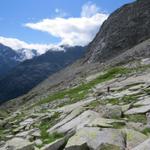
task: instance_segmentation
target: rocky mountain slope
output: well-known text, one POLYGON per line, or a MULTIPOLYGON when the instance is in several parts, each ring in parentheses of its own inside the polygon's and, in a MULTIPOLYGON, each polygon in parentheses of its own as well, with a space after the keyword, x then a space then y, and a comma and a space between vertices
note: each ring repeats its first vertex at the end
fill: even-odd
POLYGON ((50 75, 60 70, 68 65, 72 63, 84 55, 85 51, 85 47, 81 47, 78 46, 74 47, 66 47, 65 51, 49 51, 46 53, 38 57, 36 57, 30 60, 27 60, 21 63, 17 66, 8 74, 4 78, 0 80, 0 102, 8 100, 24 94, 30 90, 35 86, 45 79, 50 75))
POLYGON ((113 58, 129 49, 147 39, 150 38, 150 27, 149 29, 150 23, 150 1, 148 0, 138 0, 130 4, 128 4, 122 7, 110 15, 109 17, 104 23, 95 38, 89 46, 89 53, 87 54, 86 61, 91 62, 98 62, 96 61, 102 62, 106 62, 110 59, 113 58))
MULTIPOLYGON (((43 82, 25 95, 16 99, 12 100, 0 107, 0 114, 1 118, 0 123, 0 150, 11 148, 17 150, 25 149, 34 150, 107 150, 150 150, 150 65, 150 60, 149 56, 150 52, 150 37, 145 34, 140 33, 141 35, 134 44, 126 47, 127 42, 123 40, 121 45, 120 52, 113 50, 111 51, 117 54, 109 57, 102 53, 99 56, 100 48, 96 49, 100 42, 102 37, 95 42, 95 47, 93 47, 93 54, 90 48, 89 53, 82 59, 61 71, 49 77, 43 82), (104 58, 108 58, 107 63, 105 60, 100 58, 104 55, 104 58)), ((138 31, 140 27, 145 31, 142 25, 150 21, 146 19, 144 23, 140 24, 141 19, 138 19, 141 14, 147 14, 146 17, 149 17, 149 0, 137 0, 136 2, 126 5, 112 14, 123 13, 115 20, 120 20, 132 8, 136 17, 134 20, 141 25, 137 27, 135 23, 134 29, 138 31), (139 15, 139 10, 134 8, 143 9, 139 15)), ((122 28, 119 35, 131 29, 125 24, 122 28)), ((111 17, 104 23, 103 27, 104 29, 111 18, 111 17)), ((121 21, 111 23, 111 26, 118 25, 121 21)), ((133 15, 133 13, 129 13, 128 18, 133 15)), ((94 40, 89 46, 89 49, 93 44, 94 40)), ((122 35, 119 40, 124 39, 122 35)), ((118 40, 115 41, 117 46, 118 40)), ((111 48, 110 44, 106 45, 111 48)), ((112 43, 112 47, 116 44, 112 43)), ((108 52, 106 48, 106 55, 108 52)))
POLYGON ((11 71, 11 69, 12 69, 20 63, 24 61, 24 60, 31 59, 34 57, 38 56, 39 55, 36 50, 22 49, 17 50, 17 51, 5 45, 1 44, 0 45, 0 78, 4 77, 7 73, 11 71))
POLYGON ((150 141, 149 115, 150 107, 149 101, 150 83, 150 68, 147 64, 150 60, 143 59, 141 62, 137 62, 137 67, 125 66, 127 65, 108 69, 96 75, 94 74, 86 77, 86 81, 80 85, 61 91, 52 94, 48 97, 40 100, 33 103, 29 102, 10 115, 1 108, 0 136, 1 140, 0 145, 0 149, 3 150, 13 146, 15 150, 25 149, 34 150, 64 150, 76 150, 81 149, 85 150, 89 149, 98 150, 127 150, 125 149, 134 150, 150 150, 149 140, 150 141), (108 87, 110 87, 110 92, 106 91, 108 87))

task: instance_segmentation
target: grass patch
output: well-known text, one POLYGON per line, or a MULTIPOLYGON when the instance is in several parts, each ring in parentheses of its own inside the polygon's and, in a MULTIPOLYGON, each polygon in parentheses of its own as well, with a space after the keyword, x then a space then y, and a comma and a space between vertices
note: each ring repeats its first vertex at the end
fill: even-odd
POLYGON ((88 105, 87 106, 88 108, 93 109, 100 105, 101 105, 100 101, 93 101, 88 105))
POLYGON ((118 98, 113 98, 109 99, 104 99, 99 102, 101 105, 111 104, 114 105, 118 105, 120 103, 120 99, 118 98))
POLYGON ((128 115, 124 116, 128 119, 128 121, 136 122, 140 122, 146 124, 147 122, 146 115, 144 114, 137 114, 135 115, 128 115))
POLYGON ((120 147, 115 145, 109 144, 104 144, 101 146, 101 150, 120 150, 120 147))
POLYGON ((120 101, 124 103, 125 104, 133 103, 137 101, 138 99, 138 95, 128 95, 123 97, 122 97, 120 101))
POLYGON ((64 99, 66 96, 70 98, 72 103, 75 101, 77 101, 85 98, 88 92, 88 90, 89 90, 97 84, 110 80, 114 78, 119 74, 124 75, 131 72, 131 70, 126 68, 120 67, 117 67, 113 68, 107 71, 105 74, 101 75, 97 78, 87 83, 83 83, 77 87, 70 89, 65 90, 63 91, 57 92, 51 95, 47 98, 42 100, 35 105, 39 105, 51 102, 51 101, 59 99, 64 99))
POLYGON ((149 134, 150 136, 150 128, 146 128, 141 132, 144 134, 148 136, 149 134))
POLYGON ((46 144, 48 144, 56 140, 57 139, 58 139, 64 136, 64 135, 56 133, 50 134, 46 131, 55 124, 57 123, 58 119, 60 116, 60 114, 59 113, 55 113, 50 119, 45 120, 41 122, 38 128, 40 129, 41 135, 41 139, 43 143, 42 145, 38 146, 40 148, 46 144))
POLYGON ((39 148, 40 148, 47 144, 54 142, 54 141, 63 137, 64 137, 64 134, 61 134, 56 132, 52 134, 50 134, 46 132, 44 131, 46 130, 44 130, 41 135, 42 140, 43 144, 41 145, 36 146, 39 148))
POLYGON ((113 128, 117 129, 121 129, 121 128, 125 127, 125 123, 123 122, 115 122, 110 125, 113 125, 113 128))

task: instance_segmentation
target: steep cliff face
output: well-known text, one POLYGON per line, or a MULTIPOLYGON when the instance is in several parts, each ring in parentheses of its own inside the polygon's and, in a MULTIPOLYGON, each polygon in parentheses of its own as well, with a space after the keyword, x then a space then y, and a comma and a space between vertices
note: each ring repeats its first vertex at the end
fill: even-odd
POLYGON ((150 38, 150 0, 138 0, 130 4, 125 5, 111 14, 107 20, 105 21, 100 30, 94 39, 89 46, 89 51, 86 57, 86 61, 91 62, 105 62, 110 59, 115 57, 129 49, 147 39, 150 38))

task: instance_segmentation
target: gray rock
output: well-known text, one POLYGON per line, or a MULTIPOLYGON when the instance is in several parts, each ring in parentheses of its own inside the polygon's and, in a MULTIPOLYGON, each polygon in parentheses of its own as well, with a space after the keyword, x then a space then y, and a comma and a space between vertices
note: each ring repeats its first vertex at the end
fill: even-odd
POLYGON ((52 127, 49 131, 49 132, 53 131, 62 126, 66 123, 70 121, 82 113, 82 112, 86 109, 82 107, 78 107, 78 108, 74 110, 61 121, 52 127))
POLYGON ((147 139, 147 140, 140 144, 131 150, 150 150, 150 139, 147 139))
MULTIPOLYGON (((62 133, 66 133, 70 131, 74 131, 75 130, 83 127, 90 122, 96 118, 98 118, 100 115, 97 113, 93 111, 89 110, 88 110, 84 112, 70 121, 66 123, 58 128, 53 130, 53 128, 48 130, 49 133, 54 132, 62 133)), ((57 127, 57 124, 56 125, 57 127)))
POLYGON ((40 149, 43 150, 58 150, 64 145, 66 141, 65 138, 60 138, 62 139, 59 139, 55 141, 54 142, 47 145, 40 149))
POLYGON ((21 122, 20 121, 20 126, 25 126, 33 124, 34 120, 35 119, 29 118, 25 120, 21 122))
POLYGON ((124 129, 124 131, 126 135, 126 145, 127 149, 131 149, 135 147, 143 142, 147 139, 147 136, 137 131, 130 129, 124 129))
POLYGON ((6 149, 11 150, 34 150, 34 148, 33 143, 30 142, 24 139, 18 138, 14 138, 10 140, 6 142, 6 143, 4 147, 0 148, 0 150, 6 150, 4 149, 8 150, 6 149))
POLYGON ((38 146, 42 145, 44 143, 39 139, 37 139, 37 141, 36 139, 34 143, 38 146))
POLYGON ((110 105, 102 106, 101 105, 97 107, 94 109, 102 115, 102 117, 111 118, 120 118, 122 115, 122 107, 117 105, 108 106, 110 105))
POLYGON ((150 111, 150 105, 146 105, 144 106, 143 106, 135 108, 130 109, 124 113, 125 115, 136 114, 146 113, 146 112, 150 111))
POLYGON ((95 118, 94 120, 87 124, 86 123, 86 127, 101 127, 106 128, 113 127, 113 125, 111 124, 116 123, 125 124, 125 121, 123 120, 110 119, 102 118, 98 117, 100 118, 95 118))
POLYGON ((89 128, 85 127, 79 130, 78 130, 76 134, 70 138, 65 148, 65 150, 76 150, 76 148, 80 150, 80 149, 85 148, 85 149, 87 148, 86 145, 87 143, 88 148, 93 150, 97 150, 101 149, 101 145, 102 146, 109 144, 116 146, 120 149, 118 150, 123 150, 125 147, 125 142, 124 135, 120 130, 112 129, 104 129, 100 130, 99 128, 89 128))
POLYGON ((76 109, 77 108, 82 106, 82 107, 87 105, 93 101, 97 99, 93 97, 89 97, 88 99, 81 101, 78 102, 70 105, 66 105, 66 106, 56 109, 56 111, 65 113, 69 113, 76 109))

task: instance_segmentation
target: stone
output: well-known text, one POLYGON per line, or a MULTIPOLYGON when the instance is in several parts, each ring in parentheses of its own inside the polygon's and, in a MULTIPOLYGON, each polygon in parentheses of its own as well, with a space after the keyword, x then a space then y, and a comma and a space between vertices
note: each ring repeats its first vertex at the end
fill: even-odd
POLYGON ((20 126, 25 126, 33 124, 34 120, 35 119, 29 118, 25 120, 21 122, 20 121, 20 126))
POLYGON ((131 149, 135 147, 143 142, 147 139, 147 136, 139 132, 132 129, 124 129, 124 131, 126 135, 126 147, 129 149, 131 149))
POLYGON ((101 105, 97 107, 96 106, 95 110, 100 113, 102 117, 109 118, 120 118, 122 115, 122 107, 117 105, 113 105, 111 106, 107 105, 103 106, 101 105))
POLYGON ((65 138, 60 138, 62 139, 59 139, 49 144, 44 146, 44 147, 41 148, 41 150, 59 150, 65 143, 66 142, 65 138))
POLYGON ((24 139, 18 138, 14 138, 6 142, 5 146, 1 148, 0 149, 1 150, 6 150, 4 149, 8 150, 6 149, 15 150, 34 150, 34 148, 33 143, 30 142, 24 139))
POLYGON ((105 127, 106 128, 113 127, 113 125, 111 124, 116 123, 125 124, 125 121, 123 120, 110 119, 102 118, 96 118, 88 124, 87 123, 86 127, 105 127))
POLYGON ((139 131, 143 131, 145 127, 146 126, 142 123, 138 122, 126 122, 126 127, 129 129, 131 129, 139 131))
POLYGON ((97 150, 101 149, 101 145, 102 146, 109 144, 119 147, 119 150, 121 150, 125 148, 125 142, 124 135, 120 130, 114 129, 104 129, 100 130, 99 128, 93 128, 85 127, 83 128, 78 130, 75 135, 71 137, 68 141, 67 146, 66 144, 65 150, 76 150, 76 146, 79 150, 83 147, 87 148, 86 145, 87 143, 88 148, 93 150, 97 150))
MULTIPOLYGON (((62 133, 66 133, 71 131, 75 131, 75 130, 83 127, 90 122, 96 118, 98 118, 100 115, 97 113, 93 111, 89 110, 87 110, 68 122, 58 128, 53 130, 53 128, 48 130, 49 133, 54 132, 62 133)), ((56 125, 57 127, 57 124, 56 125)))
POLYGON ((39 146, 43 144, 43 143, 40 139, 37 139, 37 141, 36 139, 34 143, 37 145, 35 146, 39 146))
POLYGON ((147 98, 144 98, 144 100, 141 100, 135 103, 134 106, 137 106, 142 105, 140 106, 146 105, 150 105, 150 98, 149 97, 145 97, 147 98))
POLYGON ((80 101, 76 103, 69 105, 67 105, 63 107, 56 109, 56 111, 65 113, 69 113, 76 109, 77 108, 82 106, 83 107, 87 105, 93 101, 97 99, 93 97, 91 97, 87 99, 86 100, 80 101))
POLYGON ((122 107, 122 112, 125 112, 129 110, 131 106, 131 104, 127 104, 127 105, 120 106, 122 107))
POLYGON ((82 107, 78 107, 78 108, 74 110, 61 121, 52 127, 49 131, 50 132, 62 126, 66 123, 70 121, 82 113, 82 112, 86 109, 82 107))
POLYGON ((144 105, 146 106, 142 106, 135 108, 130 109, 123 114, 127 115, 138 114, 142 114, 147 112, 150 111, 150 105, 144 105))
POLYGON ((150 150, 150 139, 147 139, 147 140, 140 144, 131 150, 150 150))

